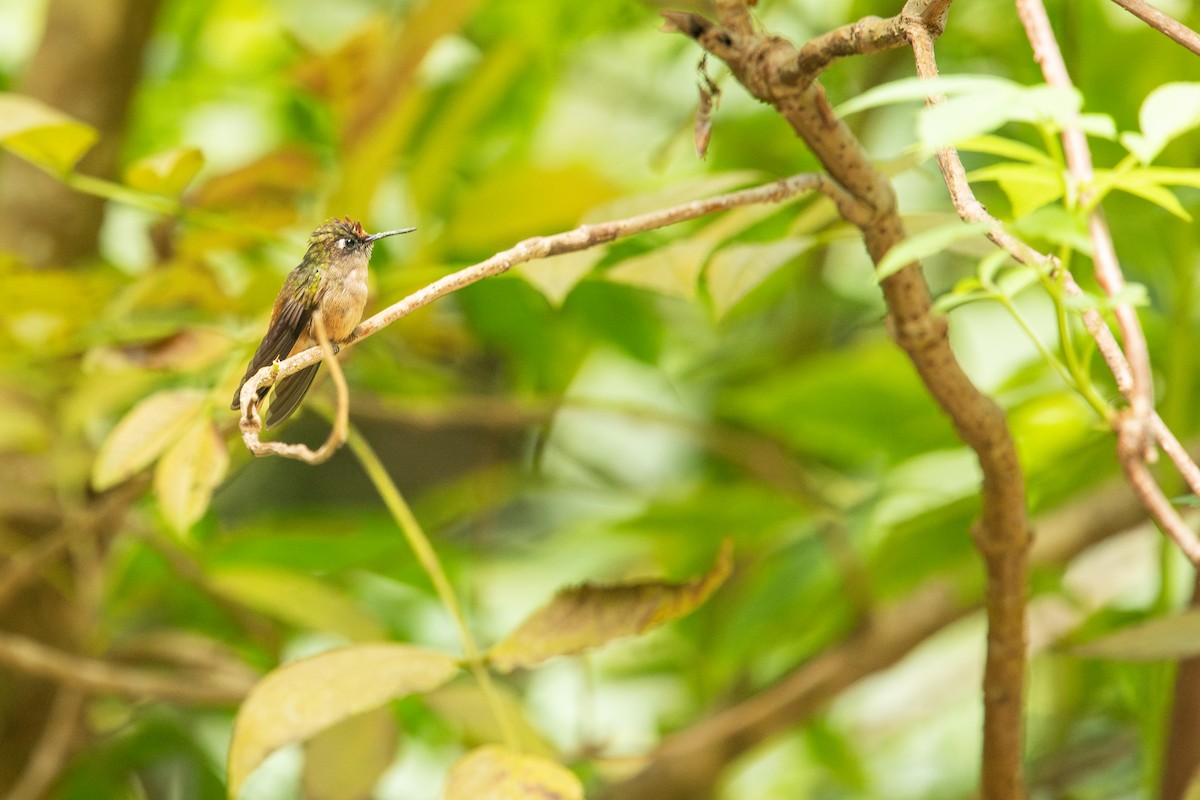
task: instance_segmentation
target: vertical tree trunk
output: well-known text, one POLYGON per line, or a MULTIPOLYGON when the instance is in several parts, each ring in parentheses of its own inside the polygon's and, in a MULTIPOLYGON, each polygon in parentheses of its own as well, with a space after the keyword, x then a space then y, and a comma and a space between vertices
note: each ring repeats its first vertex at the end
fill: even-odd
MULTIPOLYGON (((20 90, 99 129, 99 141, 78 166, 83 173, 109 178, 115 173, 129 103, 140 77, 144 50, 160 0, 50 0, 42 41, 26 69, 20 90)), ((64 265, 95 252, 103 211, 103 200, 72 191, 52 177, 13 157, 7 157, 0 167, 0 250, 14 250, 34 266, 64 265)))

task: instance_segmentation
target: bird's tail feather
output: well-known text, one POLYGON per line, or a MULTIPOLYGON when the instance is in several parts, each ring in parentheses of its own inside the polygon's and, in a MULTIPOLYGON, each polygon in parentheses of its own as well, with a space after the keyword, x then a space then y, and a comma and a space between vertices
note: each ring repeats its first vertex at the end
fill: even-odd
POLYGON ((318 363, 279 380, 275 386, 267 412, 265 422, 266 428, 271 428, 285 421, 296 409, 307 392, 320 366, 318 363))

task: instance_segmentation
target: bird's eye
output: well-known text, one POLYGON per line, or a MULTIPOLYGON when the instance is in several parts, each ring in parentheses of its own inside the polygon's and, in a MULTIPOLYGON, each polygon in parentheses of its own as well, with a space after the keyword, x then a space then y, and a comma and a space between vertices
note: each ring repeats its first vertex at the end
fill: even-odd
POLYGON ((351 240, 344 237, 337 240, 336 244, 339 249, 345 249, 350 246, 351 240))

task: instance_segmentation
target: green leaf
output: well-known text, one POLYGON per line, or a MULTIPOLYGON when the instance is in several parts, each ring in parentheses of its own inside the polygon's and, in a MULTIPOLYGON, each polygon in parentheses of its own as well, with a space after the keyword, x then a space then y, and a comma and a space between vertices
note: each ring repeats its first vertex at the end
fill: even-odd
POLYGON ((271 566, 223 567, 212 571, 207 576, 208 584, 215 592, 246 606, 303 629, 338 633, 353 641, 381 640, 385 634, 383 627, 350 598, 327 584, 307 575, 271 566))
POLYGON ((968 139, 960 142, 956 147, 961 151, 983 153, 1020 161, 1054 167, 1054 161, 1043 151, 1018 141, 998 136, 985 135, 968 139))
POLYGON ((1007 196, 1013 208, 1013 217, 1023 217, 1063 196, 1065 189, 1061 173, 1051 164, 1002 163, 972 171, 967 177, 969 181, 996 181, 1007 196))
POLYGON ((1060 206, 1048 206, 1039 209, 1017 220, 1012 226, 1013 231, 1023 238, 1044 240, 1053 244, 1072 248, 1079 252, 1090 255, 1092 251, 1092 243, 1088 233, 1086 220, 1070 213, 1060 206))
POLYGON ((1158 87, 1147 96, 1139 111, 1140 133, 1124 133, 1120 138, 1121 143, 1144 164, 1150 164, 1172 140, 1200 125, 1200 83, 1176 82, 1158 87))
POLYGON ((1012 81, 990 75, 963 75, 943 75, 935 79, 907 78, 880 85, 860 94, 835 108, 835 113, 842 117, 868 109, 906 102, 924 102, 930 95, 939 94, 950 96, 965 94, 977 94, 988 95, 1011 91, 1022 87, 1012 81))
POLYGON ((582 785, 574 774, 555 762, 540 757, 521 754, 496 745, 490 745, 474 750, 457 763, 450 771, 444 796, 446 800, 584 800, 582 785))
POLYGON ((139 403, 122 418, 109 434, 101 446, 92 468, 92 483, 95 490, 102 491, 123 481, 148 465, 174 443, 208 404, 208 392, 192 389, 173 389, 158 392, 139 403))
POLYGON ((809 236, 764 243, 735 244, 718 251, 712 258, 706 271, 708 288, 714 310, 718 319, 722 318, 740 301, 782 266, 790 262, 812 246, 813 240, 809 236))
POLYGON ((126 170, 125 181, 129 186, 143 191, 175 197, 183 193, 204 164, 203 153, 196 147, 178 147, 145 157, 137 161, 126 170))
POLYGON ((580 653, 618 638, 639 634, 686 615, 703 603, 727 578, 732 568, 732 545, 726 539, 712 568, 704 575, 685 583, 650 581, 608 585, 586 584, 559 591, 549 603, 536 611, 506 638, 491 649, 487 658, 501 673, 535 665, 556 656, 580 653))
POLYGON ((56 173, 66 173, 98 139, 98 133, 94 128, 32 98, 10 93, 0 93, 0 146, 17 156, 56 173))
POLYGON ((395 758, 398 738, 397 722, 390 708, 380 707, 348 718, 318 733, 306 743, 303 776, 304 796, 306 800, 361 800, 372 797, 372 791, 382 775, 395 758))
POLYGON ((1149 306, 1149 296, 1147 288, 1141 283, 1127 283, 1121 291, 1111 297, 1105 296, 1099 296, 1088 293, 1080 295, 1071 295, 1064 298, 1064 303, 1067 307, 1081 312, 1093 309, 1105 311, 1122 304, 1140 307, 1149 306))
POLYGON ((990 132, 1008 122, 1053 123, 1059 128, 1080 124, 1081 93, 1071 87, 1054 87, 1042 85, 1026 87, 1012 84, 1005 88, 952 98, 941 104, 923 109, 918 115, 917 124, 918 139, 926 149, 935 150, 990 132))
POLYGON ((877 280, 882 280, 895 273, 910 263, 946 250, 951 244, 986 233, 990 226, 986 223, 971 223, 953 222, 934 227, 908 237, 890 249, 877 265, 876 272, 877 280))
POLYGON ((1193 608, 1172 616, 1156 618, 1124 628, 1088 643, 1072 648, 1072 652, 1078 656, 1139 661, 1174 661, 1200 655, 1200 609, 1193 608))
POLYGON ((447 682, 459 670, 456 662, 447 655, 406 645, 390 644, 369 644, 332 651, 285 665, 269 673, 252 689, 239 710, 234 726, 228 761, 228 797, 236 798, 242 785, 254 768, 273 752, 289 744, 306 740, 332 726, 403 696, 431 691, 447 682))
POLYGON ((566 298, 579 282, 590 273, 607 252, 605 247, 594 247, 586 250, 565 253, 518 265, 514 271, 545 296, 552 306, 560 307, 566 298))
POLYGON ((155 471, 155 485, 160 509, 171 528, 178 534, 186 533, 206 512, 214 489, 223 479, 228 467, 229 457, 225 442, 212 422, 206 419, 199 419, 168 449, 160 460, 155 471))
POLYGON ((690 300, 696 299, 698 278, 707 259, 714 247, 714 243, 697 238, 692 238, 677 241, 625 260, 603 273, 604 277, 608 280, 690 300))

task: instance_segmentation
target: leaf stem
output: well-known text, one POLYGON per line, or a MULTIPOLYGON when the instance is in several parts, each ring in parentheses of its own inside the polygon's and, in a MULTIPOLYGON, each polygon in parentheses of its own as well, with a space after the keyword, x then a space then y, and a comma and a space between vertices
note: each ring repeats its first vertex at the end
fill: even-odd
POLYGON ((467 624, 460 605, 438 557, 425 533, 377 455, 355 426, 349 425, 348 443, 411 547, 419 563, 430 579, 440 599, 455 621, 467 664, 476 679, 501 732, 506 746, 514 750, 520 749, 514 726, 503 704, 467 624))

